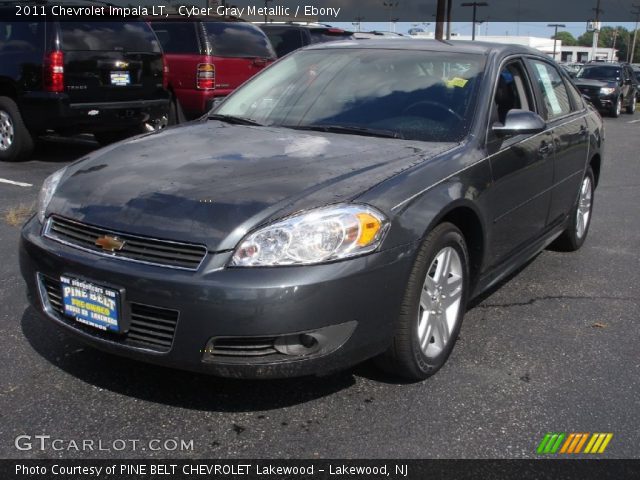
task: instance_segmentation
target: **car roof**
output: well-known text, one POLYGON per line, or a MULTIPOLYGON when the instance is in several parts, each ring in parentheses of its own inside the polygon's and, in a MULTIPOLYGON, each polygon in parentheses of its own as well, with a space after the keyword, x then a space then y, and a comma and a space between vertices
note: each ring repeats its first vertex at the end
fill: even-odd
POLYGON ((416 50, 433 51, 447 53, 462 53, 483 54, 487 55, 493 53, 505 55, 514 54, 524 54, 544 57, 543 53, 533 48, 515 44, 504 44, 474 41, 461 41, 457 40, 447 41, 442 41, 430 39, 413 39, 409 42, 404 38, 387 38, 383 39, 349 40, 317 44, 307 47, 307 49, 364 48, 369 49, 392 50, 416 50))

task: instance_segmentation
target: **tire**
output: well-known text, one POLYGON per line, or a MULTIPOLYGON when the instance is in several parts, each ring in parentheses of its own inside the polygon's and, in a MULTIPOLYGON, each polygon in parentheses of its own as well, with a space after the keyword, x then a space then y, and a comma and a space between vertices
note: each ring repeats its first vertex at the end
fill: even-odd
POLYGON ((633 115, 635 113, 636 109, 636 97, 637 96, 633 95, 632 100, 630 105, 626 107, 626 113, 629 114, 633 115))
POLYGON ((177 98, 173 97, 171 102, 170 107, 168 118, 168 126, 177 125, 183 123, 186 119, 179 101, 177 98))
POLYGON ((618 97, 617 102, 611 107, 610 112, 609 111, 611 117, 616 118, 620 116, 622 109, 622 97, 618 97))
POLYGON ((468 252, 463 235, 457 227, 450 223, 442 223, 435 228, 426 236, 419 249, 407 285, 399 316, 394 323, 394 335, 389 349, 382 355, 376 359, 378 366, 389 373, 412 380, 422 380, 434 374, 443 366, 450 354, 457 339, 465 311, 469 287, 469 267, 468 252), (440 271, 438 266, 448 253, 450 261, 445 283, 438 281, 440 271), (445 339, 442 334, 445 325, 448 333, 445 339), (439 282, 444 289, 440 291, 436 288, 439 282), (451 295, 448 303, 445 298, 447 294, 451 295), (432 279, 427 283, 427 274, 432 279), (434 315, 438 310, 444 313, 434 315))
POLYGON ((588 234, 590 224, 592 216, 595 185, 595 181, 592 169, 589 167, 582 181, 576 202, 570 214, 570 220, 565 231, 561 235, 552 245, 553 248, 560 251, 572 252, 580 249, 584 243, 588 234), (588 191, 588 200, 585 191, 586 187, 588 191), (581 221, 583 222, 580 228, 581 221))
POLYGON ((0 96, 0 161, 12 162, 26 160, 30 157, 34 147, 34 142, 32 136, 25 126, 17 105, 10 97, 0 96))

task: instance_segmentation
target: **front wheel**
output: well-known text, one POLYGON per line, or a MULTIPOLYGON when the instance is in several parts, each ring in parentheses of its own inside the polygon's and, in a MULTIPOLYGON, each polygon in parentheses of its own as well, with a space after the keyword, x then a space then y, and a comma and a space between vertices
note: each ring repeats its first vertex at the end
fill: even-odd
POLYGON ((458 228, 450 223, 443 223, 430 232, 420 246, 407 286, 400 313, 394 325, 394 335, 390 348, 377 361, 379 366, 390 373, 413 380, 422 380, 434 374, 443 366, 450 354, 457 339, 465 311, 469 285, 469 269, 468 253, 464 237, 458 228))
POLYGON ((626 107, 626 113, 630 114, 634 114, 636 110, 636 97, 634 94, 633 97, 629 106, 626 107))
POLYGON ((569 223, 566 229, 552 246, 561 251, 576 251, 581 248, 585 241, 588 233, 592 215, 595 184, 593 170, 589 167, 582 181, 577 201, 570 215, 569 223))
POLYGON ((610 116, 614 118, 618 118, 620 115, 622 111, 622 97, 618 97, 617 101, 616 102, 611 108, 610 112, 610 116))

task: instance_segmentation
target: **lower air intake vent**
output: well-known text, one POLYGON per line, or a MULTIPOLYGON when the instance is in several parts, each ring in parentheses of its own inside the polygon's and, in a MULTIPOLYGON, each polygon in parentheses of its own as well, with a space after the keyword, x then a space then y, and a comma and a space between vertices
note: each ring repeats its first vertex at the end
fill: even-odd
POLYGON ((233 338, 219 338, 215 339, 212 346, 206 351, 211 355, 233 357, 258 357, 278 354, 278 352, 274 347, 276 337, 237 337, 233 338))

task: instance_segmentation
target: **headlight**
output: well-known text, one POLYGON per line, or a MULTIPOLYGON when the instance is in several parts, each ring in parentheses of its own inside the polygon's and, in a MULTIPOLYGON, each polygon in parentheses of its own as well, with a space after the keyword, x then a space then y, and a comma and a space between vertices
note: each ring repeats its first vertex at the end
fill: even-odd
POLYGON ((347 258, 371 252, 379 246, 387 229, 388 222, 385 216, 374 208, 363 205, 347 205, 343 204, 315 209, 289 217, 262 228, 250 234, 239 244, 231 260, 230 266, 247 267, 314 264, 347 258))
POLYGON ((57 171, 45 179, 38 197, 37 208, 37 212, 38 218, 41 223, 44 223, 46 210, 58 186, 60 181, 66 170, 66 167, 57 171))
POLYGON ((615 87, 602 87, 600 90, 600 94, 603 95, 609 95, 614 93, 616 89, 615 87))

